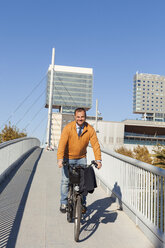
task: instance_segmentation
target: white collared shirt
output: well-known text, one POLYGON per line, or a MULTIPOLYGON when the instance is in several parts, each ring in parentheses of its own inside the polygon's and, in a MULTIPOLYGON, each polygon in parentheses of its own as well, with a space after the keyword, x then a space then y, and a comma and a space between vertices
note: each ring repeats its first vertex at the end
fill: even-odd
MULTIPOLYGON (((80 127, 76 122, 76 126, 77 134, 79 133, 79 129, 80 127)), ((82 134, 84 127, 84 123, 81 127, 81 132, 82 134)))

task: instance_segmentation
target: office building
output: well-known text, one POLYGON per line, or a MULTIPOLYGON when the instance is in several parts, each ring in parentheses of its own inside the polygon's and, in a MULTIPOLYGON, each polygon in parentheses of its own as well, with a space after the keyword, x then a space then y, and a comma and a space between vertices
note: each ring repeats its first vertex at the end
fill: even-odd
POLYGON ((133 113, 140 114, 142 114, 142 119, 148 121, 152 121, 165 122, 165 76, 155 75, 151 74, 139 73, 137 72, 134 77, 133 92, 133 113))
MULTIPOLYGON (((119 148, 123 146, 131 150, 138 145, 143 146, 145 145, 152 154, 154 146, 159 145, 157 144, 164 145, 165 145, 165 123, 163 122, 144 121, 142 120, 125 120, 121 122, 107 121, 98 121, 98 131, 97 135, 100 142, 100 144, 102 148, 106 148, 112 150, 119 148)), ((90 124, 92 124, 92 121, 89 121, 90 124)))
MULTIPOLYGON (((74 67, 68 66, 63 66, 56 65, 54 66, 53 85, 53 91, 52 108, 57 109, 62 113, 73 113, 76 107, 82 107, 88 110, 92 107, 92 100, 93 78, 93 69, 91 68, 74 67)), ((48 107, 49 103, 50 83, 51 67, 50 65, 48 71, 47 84, 47 88, 46 103, 45 107, 48 107)))

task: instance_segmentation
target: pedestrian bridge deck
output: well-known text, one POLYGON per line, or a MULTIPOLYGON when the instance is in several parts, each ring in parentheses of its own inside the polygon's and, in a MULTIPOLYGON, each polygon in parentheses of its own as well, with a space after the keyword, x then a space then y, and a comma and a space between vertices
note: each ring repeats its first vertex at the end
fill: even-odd
POLYGON ((123 211, 117 210, 117 205, 114 198, 109 196, 99 187, 95 191, 93 194, 89 194, 87 200, 88 210, 81 227, 80 242, 76 244, 73 237, 73 223, 67 223, 65 214, 60 213, 59 209, 60 189, 60 179, 61 169, 57 168, 56 157, 56 151, 53 152, 43 151, 37 164, 35 161, 35 153, 40 153, 39 149, 32 153, 29 157, 11 178, 1 186, 0 191, 0 247, 33 248, 56 248, 93 247, 98 248, 102 247, 113 248, 151 248, 153 247, 149 240, 144 235, 135 225, 123 211))

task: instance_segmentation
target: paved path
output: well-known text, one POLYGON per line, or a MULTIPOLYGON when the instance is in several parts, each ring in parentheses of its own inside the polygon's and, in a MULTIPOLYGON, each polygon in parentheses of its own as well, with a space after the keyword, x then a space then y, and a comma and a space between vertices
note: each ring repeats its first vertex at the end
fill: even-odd
MULTIPOLYGON (((58 168, 56 164, 56 151, 52 152, 44 151, 38 164, 35 172, 26 203, 19 226, 17 236, 14 242, 16 248, 71 248, 84 247, 82 248, 91 247, 98 248, 102 247, 107 248, 153 248, 150 242, 128 217, 122 211, 118 211, 116 204, 112 198, 107 196, 105 192, 101 188, 97 188, 93 194, 89 194, 87 199, 88 205, 88 211, 81 229, 80 242, 76 243, 73 238, 73 223, 67 223, 66 219, 66 215, 59 212, 60 184, 60 179, 61 169, 58 168)), ((12 248, 11 244, 9 247, 12 248)))

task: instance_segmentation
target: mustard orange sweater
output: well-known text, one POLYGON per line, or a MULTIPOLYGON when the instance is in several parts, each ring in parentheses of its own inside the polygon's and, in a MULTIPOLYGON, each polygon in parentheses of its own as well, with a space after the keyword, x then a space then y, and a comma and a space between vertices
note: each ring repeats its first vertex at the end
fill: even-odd
POLYGON ((77 159, 81 158, 86 157, 87 149, 90 140, 94 153, 95 157, 95 160, 101 160, 101 155, 100 146, 97 137, 96 133, 93 127, 86 122, 82 133, 80 137, 78 136, 76 128, 76 122, 74 121, 66 125, 63 130, 61 136, 58 148, 57 157, 57 159, 69 158, 70 159, 77 159))

